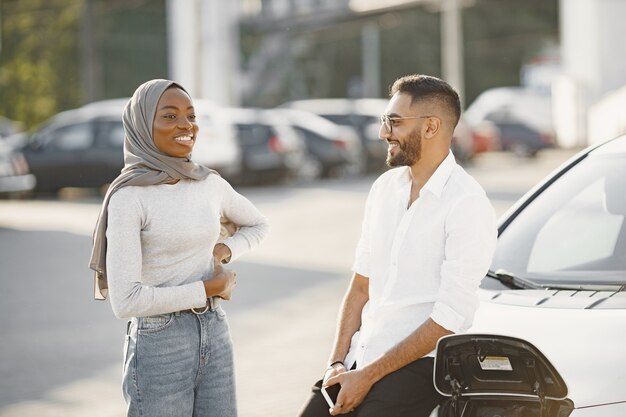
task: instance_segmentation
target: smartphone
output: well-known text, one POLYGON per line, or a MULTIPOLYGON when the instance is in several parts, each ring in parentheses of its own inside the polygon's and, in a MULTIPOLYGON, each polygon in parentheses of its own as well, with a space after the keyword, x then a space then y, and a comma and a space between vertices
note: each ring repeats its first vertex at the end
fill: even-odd
POLYGON ((337 397, 341 387, 338 383, 332 386, 324 387, 324 385, 321 389, 322 394, 328 404, 330 408, 334 408, 337 397))

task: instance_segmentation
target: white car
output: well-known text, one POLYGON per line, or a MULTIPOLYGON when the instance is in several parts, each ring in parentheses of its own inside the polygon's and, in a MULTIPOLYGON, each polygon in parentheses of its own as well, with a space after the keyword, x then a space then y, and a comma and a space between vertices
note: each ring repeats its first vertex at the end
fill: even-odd
POLYGON ((194 99, 194 106, 197 118, 196 121, 199 127, 198 136, 193 149, 192 158, 195 162, 216 170, 227 179, 232 180, 239 178, 242 172, 242 151, 237 139, 235 128, 229 123, 218 116, 222 108, 211 101, 204 99, 194 99))
POLYGON ((551 95, 522 87, 498 87, 483 91, 464 111, 465 120, 472 126, 476 126, 486 120, 491 120, 490 115, 493 117, 517 120, 542 132, 552 132, 553 128, 551 95))
POLYGON ((525 195, 500 219, 498 244, 490 272, 481 285, 479 307, 472 327, 467 334, 442 338, 439 343, 435 365, 435 385, 441 393, 451 398, 439 410, 441 416, 617 417, 626 416, 626 135, 579 153, 525 195))

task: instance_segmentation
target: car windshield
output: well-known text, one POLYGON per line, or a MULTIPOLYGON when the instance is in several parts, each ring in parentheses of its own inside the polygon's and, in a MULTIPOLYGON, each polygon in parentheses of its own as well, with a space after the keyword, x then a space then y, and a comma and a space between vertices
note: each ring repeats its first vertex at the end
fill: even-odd
POLYGON ((509 225, 501 232, 491 270, 502 270, 540 284, 586 285, 626 285, 626 153, 596 155, 592 154, 580 162, 553 183, 515 217, 509 225))

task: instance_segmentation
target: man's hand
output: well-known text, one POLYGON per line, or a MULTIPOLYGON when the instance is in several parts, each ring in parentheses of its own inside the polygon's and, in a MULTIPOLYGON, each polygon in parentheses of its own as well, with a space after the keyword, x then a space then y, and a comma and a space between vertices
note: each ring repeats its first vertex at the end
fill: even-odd
POLYGON ((324 376, 322 385, 325 386, 329 386, 326 383, 329 379, 335 376, 345 372, 347 371, 346 367, 342 364, 338 363, 326 369, 324 376))
POLYGON ((332 377, 325 381, 324 386, 330 386, 339 383, 341 386, 337 399, 335 407, 330 409, 330 414, 333 415, 345 414, 352 411, 361 404, 364 399, 371 389, 373 383, 363 370, 352 370, 340 373, 332 377))

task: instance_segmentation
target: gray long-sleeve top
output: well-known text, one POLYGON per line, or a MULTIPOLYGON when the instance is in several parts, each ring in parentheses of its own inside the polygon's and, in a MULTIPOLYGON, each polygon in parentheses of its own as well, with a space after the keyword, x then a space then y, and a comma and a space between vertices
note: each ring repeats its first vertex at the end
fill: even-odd
POLYGON ((130 186, 122 188, 112 196, 108 207, 107 244, 106 264, 110 300, 114 314, 119 318, 142 317, 201 307, 207 302, 202 280, 213 276, 213 248, 220 235, 220 216, 225 216, 241 228, 233 235, 222 242, 230 248, 233 261, 246 251, 258 245, 269 232, 268 222, 249 200, 239 194, 223 179, 216 175, 209 175, 204 181, 182 180, 175 184, 164 184, 152 186, 130 186))

